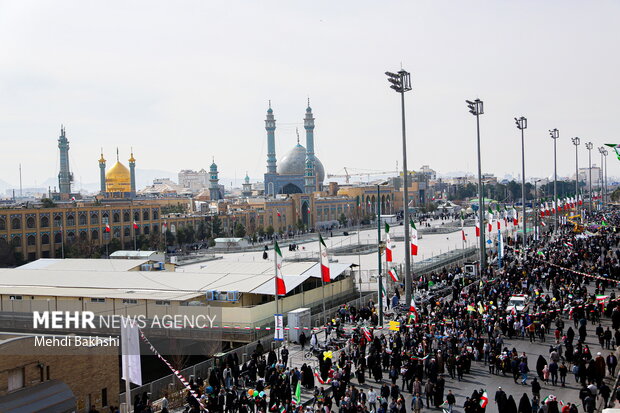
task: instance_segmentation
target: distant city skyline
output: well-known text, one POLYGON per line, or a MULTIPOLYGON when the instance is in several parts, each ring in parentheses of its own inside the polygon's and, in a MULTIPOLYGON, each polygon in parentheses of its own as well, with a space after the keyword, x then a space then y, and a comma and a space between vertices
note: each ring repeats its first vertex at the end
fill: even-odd
MULTIPOLYGON (((526 176, 547 177, 552 174, 552 143, 547 130, 559 128, 558 172, 562 177, 574 174, 574 148, 569 138, 581 136, 580 167, 588 165, 584 142, 593 141, 592 163, 600 164, 597 147, 620 140, 620 125, 614 120, 620 103, 620 58, 612 52, 620 32, 616 22, 620 4, 611 0, 592 3, 565 1, 502 3, 488 0, 471 3, 422 1, 382 4, 368 1, 318 2, 303 4, 275 1, 265 4, 246 3, 233 9, 231 4, 190 1, 172 5, 164 1, 90 3, 63 0, 49 4, 32 1, 6 2, 0 6, 0 35, 4 39, 0 72, 0 134, 4 146, 0 152, 0 180, 18 186, 18 164, 22 164, 24 188, 58 174, 57 138, 64 123, 70 144, 70 163, 76 182, 98 182, 97 160, 102 146, 107 159, 114 160, 117 146, 124 164, 133 146, 138 170, 162 170, 175 174, 182 169, 206 169, 214 156, 224 182, 235 175, 240 179, 248 172, 253 181, 262 181, 266 168, 265 113, 270 99, 277 122, 276 150, 279 160, 296 142, 295 128, 301 128, 308 95, 316 118, 315 146, 328 174, 342 173, 342 168, 392 170, 401 158, 399 97, 389 89, 383 72, 403 67, 412 73, 413 92, 406 95, 409 159, 411 170, 428 164, 438 172, 476 171, 475 120, 466 110, 465 99, 481 98, 485 103, 485 114, 481 116, 483 171, 503 175, 520 176, 520 136, 512 118, 526 115, 526 176)), ((620 174, 615 154, 611 150, 607 162, 610 177, 620 174)))

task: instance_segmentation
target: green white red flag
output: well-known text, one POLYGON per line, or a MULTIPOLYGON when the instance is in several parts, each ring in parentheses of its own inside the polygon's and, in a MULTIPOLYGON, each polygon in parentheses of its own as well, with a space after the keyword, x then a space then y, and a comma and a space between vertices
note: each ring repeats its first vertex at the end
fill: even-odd
POLYGON ((331 281, 328 254, 326 245, 320 233, 319 232, 320 251, 320 255, 321 275, 323 282, 327 283, 331 281))
POLYGON ((282 255, 280 248, 276 240, 275 242, 274 247, 274 257, 276 266, 275 283, 275 289, 276 295, 286 295, 286 289, 284 280, 281 269, 281 262, 279 262, 278 257, 281 259, 282 255))
POLYGON ((410 220, 410 227, 411 225, 410 234, 410 251, 411 255, 416 256, 418 255, 418 238, 417 229, 413 220, 411 218, 410 220))

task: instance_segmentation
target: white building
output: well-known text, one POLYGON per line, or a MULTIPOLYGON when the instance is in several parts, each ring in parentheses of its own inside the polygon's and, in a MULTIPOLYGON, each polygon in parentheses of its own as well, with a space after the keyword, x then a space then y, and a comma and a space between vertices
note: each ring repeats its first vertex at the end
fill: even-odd
MULTIPOLYGON (((592 164, 591 173, 592 184, 592 188, 598 188, 601 184, 601 168, 595 165, 597 164, 592 164)), ((589 168, 585 167, 586 168, 579 168, 579 181, 585 183, 587 187, 589 184, 590 175, 589 168)))
POLYGON ((193 192, 199 192, 200 190, 208 187, 209 179, 208 173, 204 168, 199 171, 189 170, 181 170, 178 175, 178 179, 179 185, 189 189, 193 192))

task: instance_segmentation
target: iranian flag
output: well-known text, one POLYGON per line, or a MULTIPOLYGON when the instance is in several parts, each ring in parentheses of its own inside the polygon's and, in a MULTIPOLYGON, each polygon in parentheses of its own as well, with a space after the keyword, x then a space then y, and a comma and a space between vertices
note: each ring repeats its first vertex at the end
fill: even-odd
POLYGON ((319 238, 320 246, 319 244, 320 253, 320 257, 321 273, 322 281, 328 283, 331 281, 329 264, 327 248, 325 243, 320 233, 319 234, 319 238))
POLYGON ((466 239, 465 233, 464 230, 464 216, 462 210, 461 212, 461 227, 462 237, 462 241, 465 241, 466 239))
POLYGON ((410 310, 409 308, 410 313, 414 316, 414 322, 416 322, 417 323, 419 318, 419 314, 415 305, 414 299, 412 296, 410 303, 410 310))
POLYGON ((388 273, 393 282, 398 282, 400 281, 398 275, 396 271, 397 270, 393 268, 389 270, 388 273))
POLYGON ((486 408, 487 405, 489 400, 487 391, 485 390, 480 398, 480 406, 482 409, 486 408))
POLYGON ((478 216, 476 214, 475 229, 475 233, 476 237, 480 237, 480 225, 478 216))
POLYGON ((363 327, 362 330, 364 337, 368 342, 371 342, 373 339, 373 335, 371 331, 366 327, 363 327))
POLYGON ((512 208, 513 220, 513 224, 514 226, 518 226, 518 213, 514 206, 512 208))
POLYGON ((418 255, 418 238, 417 229, 413 220, 411 218, 410 221, 411 230, 410 239, 410 249, 411 255, 416 256, 418 255))
POLYGON ((137 229, 136 230, 140 227, 138 225, 134 220, 133 225, 133 229, 137 229))
POLYGON ((487 229, 489 233, 491 233, 493 228, 492 227, 493 213, 490 207, 488 209, 488 216, 487 229))
POLYGON ((109 224, 106 224, 104 230, 105 233, 110 233, 111 230, 109 224))
POLYGON ((386 239, 386 262, 393 262, 392 251, 393 253, 392 248, 391 240, 389 234, 390 227, 388 223, 386 221, 385 225, 386 239))
POLYGON ((276 210, 277 216, 280 217, 281 217, 281 213, 280 212, 277 208, 276 210))
POLYGON ((281 296, 286 295, 286 289, 284 280, 281 269, 281 262, 278 262, 278 256, 281 260, 282 254, 280 248, 276 240, 274 246, 274 257, 276 270, 275 277, 275 290, 276 294, 281 296))

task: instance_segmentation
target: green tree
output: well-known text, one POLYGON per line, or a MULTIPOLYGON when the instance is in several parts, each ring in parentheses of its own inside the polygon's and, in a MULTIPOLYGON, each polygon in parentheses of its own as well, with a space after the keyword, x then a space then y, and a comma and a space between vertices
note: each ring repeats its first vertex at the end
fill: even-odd
POLYGON ((212 238, 219 238, 222 232, 222 223, 218 216, 216 214, 211 221, 211 228, 212 238))
POLYGON ((257 232, 258 236, 263 237, 265 236, 265 229, 263 227, 259 227, 261 228, 258 228, 257 232))
POLYGON ((157 232, 154 231, 149 234, 148 241, 148 247, 152 250, 158 251, 162 251, 164 249, 163 242, 163 238, 161 234, 157 232))
POLYGON ((42 200, 41 198, 41 203, 44 209, 45 208, 53 208, 57 206, 56 203, 54 203, 52 199, 47 198, 43 198, 42 200))
POLYGON ((305 226, 302 220, 300 219, 299 218, 296 224, 298 230, 303 231, 305 228, 305 226))
POLYGON ((85 240, 77 238, 75 240, 66 243, 65 248, 65 258, 93 258, 97 252, 98 248, 93 241, 85 240))
POLYGON ((196 233, 196 237, 198 241, 204 241, 208 236, 207 232, 207 228, 204 221, 201 221, 198 225, 198 227, 196 233))
POLYGON ((243 224, 239 223, 236 223, 234 230, 234 236, 238 238, 242 238, 245 237, 246 233, 246 230, 243 224))
POLYGON ((165 233, 165 237, 166 243, 167 246, 171 246, 174 245, 176 238, 174 234, 168 228, 165 233))
POLYGON ((14 247, 7 242, 4 238, 0 238, 0 267, 3 268, 9 267, 13 267, 17 265, 18 258, 14 247))
POLYGON ((266 230, 266 235, 270 236, 269 237, 273 236, 273 235, 275 231, 274 227, 271 225, 269 225, 266 230))
POLYGON ((348 220, 347 219, 344 213, 341 213, 341 214, 338 220, 341 226, 346 226, 348 220))

